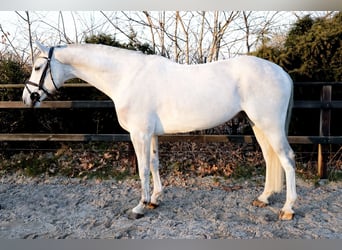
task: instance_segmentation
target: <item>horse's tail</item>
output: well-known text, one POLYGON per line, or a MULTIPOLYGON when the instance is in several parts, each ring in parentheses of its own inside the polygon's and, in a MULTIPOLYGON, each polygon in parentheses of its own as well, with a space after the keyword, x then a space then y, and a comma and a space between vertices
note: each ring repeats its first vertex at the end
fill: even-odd
MULTIPOLYGON (((275 192, 281 192, 283 187, 284 179, 284 171, 281 164, 278 156, 275 152, 272 147, 270 147, 269 152, 269 165, 271 166, 268 170, 268 174, 270 175, 268 179, 269 181, 269 188, 275 192)), ((289 77, 290 78, 291 86, 291 92, 290 99, 289 99, 287 111, 285 125, 285 130, 286 136, 288 133, 293 104, 293 83, 291 78, 289 77)))
POLYGON ((283 170, 277 154, 275 153, 273 149, 271 149, 269 153, 270 154, 269 157, 270 166, 266 174, 270 175, 269 179, 268 177, 266 177, 269 181, 269 187, 273 192, 277 192, 278 193, 282 191, 284 180, 284 172, 283 170))
POLYGON ((294 102, 293 98, 294 92, 294 88, 292 79, 288 76, 291 83, 291 93, 289 102, 287 112, 286 120, 285 125, 285 129, 286 135, 288 134, 290 121, 291 120, 292 110, 294 102))

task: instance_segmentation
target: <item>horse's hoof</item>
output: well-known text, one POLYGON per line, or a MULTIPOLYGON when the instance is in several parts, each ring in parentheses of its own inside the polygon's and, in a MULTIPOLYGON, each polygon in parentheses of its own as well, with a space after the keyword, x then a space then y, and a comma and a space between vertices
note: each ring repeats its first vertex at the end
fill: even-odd
POLYGON ((254 206, 262 208, 267 206, 268 204, 257 199, 253 201, 252 204, 254 206))
POLYGON ((152 203, 148 203, 146 206, 146 208, 151 209, 157 209, 155 208, 159 207, 159 204, 152 203))
POLYGON ((130 212, 129 214, 128 212, 128 218, 132 220, 140 219, 140 218, 144 217, 144 214, 142 214, 130 212))
POLYGON ((282 220, 292 220, 294 217, 294 213, 286 212, 281 210, 279 213, 279 219, 282 220))

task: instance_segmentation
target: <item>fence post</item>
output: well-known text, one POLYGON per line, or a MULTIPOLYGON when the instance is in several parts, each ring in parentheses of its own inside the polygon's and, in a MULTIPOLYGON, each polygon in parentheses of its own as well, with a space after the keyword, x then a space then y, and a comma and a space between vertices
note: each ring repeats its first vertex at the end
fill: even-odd
MULTIPOLYGON (((320 119, 319 136, 330 136, 330 131, 331 111, 330 107, 332 91, 332 87, 331 85, 327 85, 322 87, 321 98, 322 104, 323 102, 324 107, 321 108, 320 113, 320 119)), ((323 143, 325 144, 319 144, 318 147, 318 170, 317 168, 318 176, 322 179, 328 178, 327 177, 327 170, 328 154, 330 151, 330 144, 329 144, 323 143)))

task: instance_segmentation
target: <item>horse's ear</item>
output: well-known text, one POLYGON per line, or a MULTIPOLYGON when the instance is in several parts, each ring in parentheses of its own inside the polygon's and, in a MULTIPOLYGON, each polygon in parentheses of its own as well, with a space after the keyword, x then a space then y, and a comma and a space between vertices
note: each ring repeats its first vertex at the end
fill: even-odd
POLYGON ((37 41, 35 42, 39 50, 43 53, 47 54, 49 50, 50 49, 39 42, 37 41))

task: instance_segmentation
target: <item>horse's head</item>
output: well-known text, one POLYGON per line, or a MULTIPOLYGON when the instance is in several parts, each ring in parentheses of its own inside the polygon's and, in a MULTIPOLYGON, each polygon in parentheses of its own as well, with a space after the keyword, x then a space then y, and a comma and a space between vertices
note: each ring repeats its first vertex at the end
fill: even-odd
POLYGON ((36 43, 41 53, 39 55, 36 59, 33 66, 31 75, 29 79, 25 84, 25 87, 23 91, 22 99, 25 104, 34 107, 39 107, 41 102, 48 96, 52 95, 63 83, 60 75, 61 71, 61 64, 55 59, 54 54, 54 47, 48 48, 37 42, 36 43))

